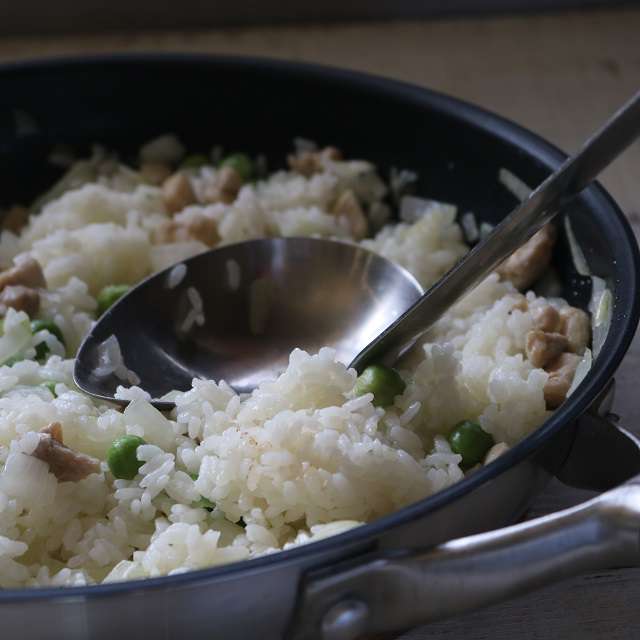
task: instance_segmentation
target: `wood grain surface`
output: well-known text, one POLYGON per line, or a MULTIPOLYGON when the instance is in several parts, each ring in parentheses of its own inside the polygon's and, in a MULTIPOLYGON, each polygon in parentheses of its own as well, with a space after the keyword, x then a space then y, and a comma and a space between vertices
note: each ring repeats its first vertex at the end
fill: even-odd
MULTIPOLYGON (((421 22, 403 22, 182 32, 55 37, 28 37, 0 40, 0 61, 66 54, 151 50, 216 52, 258 55, 318 62, 373 72, 428 86, 479 104, 523 124, 570 152, 582 139, 640 86, 640 10, 628 10, 575 12, 555 15, 421 22)), ((640 569, 621 569, 579 578, 522 598, 452 620, 416 629, 402 636, 402 640, 511 640, 601 640, 640 638, 640 569)), ((640 144, 633 146, 601 179, 624 209, 638 234, 640 230, 640 144)), ((640 434, 640 403, 636 400, 640 347, 637 337, 617 376, 618 392, 615 409, 626 426, 640 434)), ((532 508, 532 515, 547 513, 588 498, 587 492, 569 490, 555 481, 532 508)))

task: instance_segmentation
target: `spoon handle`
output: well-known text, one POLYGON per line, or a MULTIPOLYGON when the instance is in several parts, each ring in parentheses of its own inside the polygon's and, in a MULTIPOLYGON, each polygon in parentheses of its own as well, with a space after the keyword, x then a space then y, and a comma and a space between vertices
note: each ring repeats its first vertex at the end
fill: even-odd
POLYGON ((640 92, 638 92, 595 133, 586 142, 578 153, 569 158, 506 217, 495 229, 440 280, 434 285, 406 312, 356 356, 350 365, 361 372, 366 366, 375 362, 393 363, 456 302, 480 282, 504 260, 551 220, 605 168, 640 135, 640 92))

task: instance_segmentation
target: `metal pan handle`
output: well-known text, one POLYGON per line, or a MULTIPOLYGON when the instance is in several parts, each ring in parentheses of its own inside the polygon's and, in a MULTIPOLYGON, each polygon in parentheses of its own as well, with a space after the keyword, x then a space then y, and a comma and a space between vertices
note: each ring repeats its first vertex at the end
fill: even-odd
POLYGON ((386 632, 400 630, 491 604, 587 571, 640 564, 640 475, 626 483, 578 506, 517 525, 448 542, 427 551, 372 554, 310 576, 304 586, 292 636, 296 640, 352 640, 386 632))

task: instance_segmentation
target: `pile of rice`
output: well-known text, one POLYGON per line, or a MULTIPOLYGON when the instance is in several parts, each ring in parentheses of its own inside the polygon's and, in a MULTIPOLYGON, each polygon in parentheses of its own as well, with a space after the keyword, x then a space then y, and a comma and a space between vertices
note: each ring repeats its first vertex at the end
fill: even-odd
MULTIPOLYGON (((169 574, 255 557, 334 534, 381 516, 442 489, 463 478, 459 455, 452 453, 445 436, 459 420, 474 419, 499 442, 511 446, 544 421, 548 414, 542 392, 548 373, 532 365, 525 356, 525 336, 531 328, 534 308, 547 302, 529 292, 527 311, 517 309, 523 295, 493 274, 436 325, 405 371, 406 389, 387 410, 373 406, 371 394, 354 398, 355 372, 337 361, 331 348, 312 355, 296 349, 291 355, 288 368, 278 379, 265 381, 249 396, 240 396, 223 381, 194 380, 191 390, 174 393, 176 409, 168 416, 151 407, 144 392, 135 388, 121 392, 134 399, 124 411, 81 394, 72 381, 73 354, 95 319, 96 293, 107 284, 135 283, 148 275, 208 248, 194 239, 157 243, 153 233, 170 219, 159 187, 146 184, 138 172, 118 164, 99 150, 94 158, 76 163, 61 184, 37 204, 39 211, 18 236, 5 230, 0 238, 0 264, 7 268, 16 257, 31 255, 42 265, 47 283, 38 317, 53 319, 63 332, 67 348, 45 331, 51 354, 46 363, 35 362, 35 345, 44 338, 27 332, 30 319, 22 312, 8 310, 1 340, 21 341, 22 360, 0 367, 0 587, 78 585, 169 574), (65 445, 101 460, 101 471, 78 482, 59 482, 44 462, 30 455, 38 445, 38 431, 55 421, 63 426, 65 445), (143 464, 134 480, 114 480, 104 460, 109 445, 122 434, 139 435, 148 443, 137 450, 143 464)), ((403 223, 385 226, 387 187, 372 165, 361 161, 333 161, 310 177, 283 170, 244 186, 231 204, 193 205, 173 217, 179 221, 203 215, 216 222, 220 245, 258 237, 305 235, 350 238, 348 225, 329 211, 338 194, 348 188, 356 193, 376 234, 362 244, 408 268, 425 287, 436 281, 467 251, 453 206, 434 203, 410 207, 403 223)), ((187 171, 195 191, 218 170, 213 165, 187 171)), ((181 269, 172 274, 170 286, 180 286, 181 269)))

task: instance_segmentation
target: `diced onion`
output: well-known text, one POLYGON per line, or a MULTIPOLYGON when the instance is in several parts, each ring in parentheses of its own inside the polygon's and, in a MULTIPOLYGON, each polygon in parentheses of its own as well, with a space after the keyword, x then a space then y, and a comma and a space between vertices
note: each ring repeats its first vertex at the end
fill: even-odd
POLYGON ((567 393, 567 397, 570 396, 586 376, 591 369, 593 358, 591 350, 587 348, 584 353, 583 356, 576 369, 572 383, 567 393))
POLYGON ((594 357, 597 357, 605 341, 609 329, 612 312, 612 302, 613 300, 611 292, 607 287, 605 280, 596 276, 592 276, 592 292, 589 304, 589 310, 592 316, 592 347, 594 357))
POLYGON ((468 243, 474 243, 480 238, 480 232, 474 212, 467 212, 462 215, 460 222, 464 232, 465 238, 468 243))
POLYGON ((493 230, 495 226, 491 224, 486 222, 482 222, 479 229, 480 233, 480 239, 482 240, 486 238, 493 230))
POLYGON ((499 168, 498 178, 499 182, 505 186, 513 195, 521 201, 525 200, 528 197, 532 190, 526 183, 505 168, 499 168))
POLYGON ((21 312, 16 312, 12 309, 9 309, 4 324, 4 333, 0 338, 0 364, 3 364, 26 349, 31 342, 32 337, 32 333, 28 316, 21 312))
POLYGON ((457 210, 456 206, 451 204, 413 196, 405 195, 400 200, 400 208, 399 217, 403 222, 414 223, 424 216, 437 209, 449 210, 454 216, 457 210))
POLYGON ((591 276, 591 272, 587 263, 584 253, 578 243, 576 238, 570 221, 568 217, 564 217, 564 226, 566 235, 569 245, 573 263, 576 270, 581 276, 591 276))

